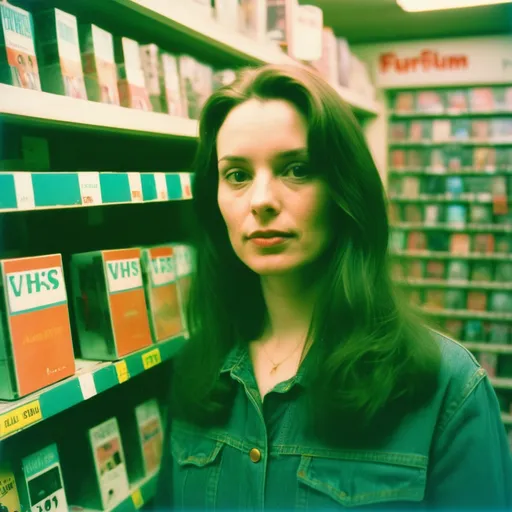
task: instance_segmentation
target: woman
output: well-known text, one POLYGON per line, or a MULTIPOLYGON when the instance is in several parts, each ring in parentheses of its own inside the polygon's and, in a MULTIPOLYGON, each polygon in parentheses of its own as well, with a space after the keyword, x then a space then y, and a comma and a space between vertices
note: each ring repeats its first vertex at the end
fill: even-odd
POLYGON ((205 106, 200 125, 200 138, 194 186, 194 202, 197 221, 197 274, 192 285, 188 318, 192 338, 176 363, 173 380, 168 439, 164 453, 157 504, 158 508, 276 509, 350 507, 395 508, 506 507, 511 504, 512 465, 494 389, 474 358, 460 345, 424 327, 396 296, 387 271, 388 222, 382 184, 356 120, 334 90, 314 74, 301 68, 268 66, 242 73, 235 83, 216 92, 205 106))

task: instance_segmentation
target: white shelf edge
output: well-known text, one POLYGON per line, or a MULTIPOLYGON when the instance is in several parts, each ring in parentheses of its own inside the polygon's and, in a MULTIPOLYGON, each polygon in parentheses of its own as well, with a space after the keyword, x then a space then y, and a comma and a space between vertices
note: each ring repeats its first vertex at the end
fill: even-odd
POLYGON ((194 139, 198 136, 198 121, 160 113, 148 112, 95 102, 76 99, 49 93, 24 89, 0 83, 0 115, 7 115, 34 119, 58 124, 75 125, 79 127, 100 128, 119 132, 136 133, 194 139))

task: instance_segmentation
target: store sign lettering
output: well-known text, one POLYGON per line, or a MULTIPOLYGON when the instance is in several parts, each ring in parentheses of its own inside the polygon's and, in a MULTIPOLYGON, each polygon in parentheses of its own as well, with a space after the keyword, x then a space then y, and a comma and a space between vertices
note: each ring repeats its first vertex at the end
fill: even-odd
POLYGON ((395 52, 387 52, 379 56, 379 67, 381 73, 395 72, 402 73, 437 71, 456 71, 468 69, 469 65, 469 57, 466 55, 442 55, 437 52, 429 50, 425 50, 415 57, 399 57, 395 52))

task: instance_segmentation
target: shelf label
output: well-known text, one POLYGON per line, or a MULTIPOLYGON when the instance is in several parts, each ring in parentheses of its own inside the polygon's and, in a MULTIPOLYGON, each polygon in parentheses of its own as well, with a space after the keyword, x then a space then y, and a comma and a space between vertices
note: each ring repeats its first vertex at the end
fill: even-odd
POLYGON ((119 383, 121 384, 129 380, 130 378, 130 374, 127 365, 126 361, 123 360, 116 363, 115 362, 115 366, 118 378, 119 383))
POLYGON ((78 379, 84 400, 87 400, 97 394, 97 392, 94 380, 93 373, 81 375, 78 379))
POLYGON ((190 180, 190 174, 188 173, 180 173, 180 179, 182 191, 182 198, 185 199, 191 199, 192 197, 191 185, 190 180))
POLYGON ((142 358, 144 369, 147 370, 161 363, 161 356, 159 348, 156 348, 142 355, 142 358))
POLYGON ((78 172, 78 176, 81 198, 83 206, 93 206, 102 204, 102 200, 100 183, 99 172, 78 172))
POLYGON ((28 172, 15 172, 14 177, 16 194, 17 208, 19 210, 30 210, 35 209, 35 203, 33 187, 32 180, 32 174, 28 172))
POLYGON ((154 173, 155 186, 156 190, 157 199, 163 201, 168 201, 168 196, 166 180, 164 173, 154 173))
POLYGON ((136 490, 132 492, 131 496, 134 506, 137 510, 143 507, 144 503, 144 500, 141 492, 140 489, 136 489, 136 490))
POLYGON ((43 419, 39 400, 36 400, 19 407, 9 412, 0 415, 0 439, 43 419))
POLYGON ((142 187, 142 183, 140 173, 136 172, 127 172, 128 177, 131 196, 132 202, 140 202, 143 200, 142 187))

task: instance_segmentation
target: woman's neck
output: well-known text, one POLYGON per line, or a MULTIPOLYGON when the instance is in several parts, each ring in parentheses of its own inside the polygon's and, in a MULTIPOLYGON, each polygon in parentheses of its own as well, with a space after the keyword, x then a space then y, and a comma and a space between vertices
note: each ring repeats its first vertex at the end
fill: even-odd
POLYGON ((267 320, 264 332, 264 338, 282 347, 297 344, 297 337, 305 337, 309 328, 320 288, 320 283, 304 274, 299 275, 267 276, 261 276, 262 289, 267 311, 267 320))

